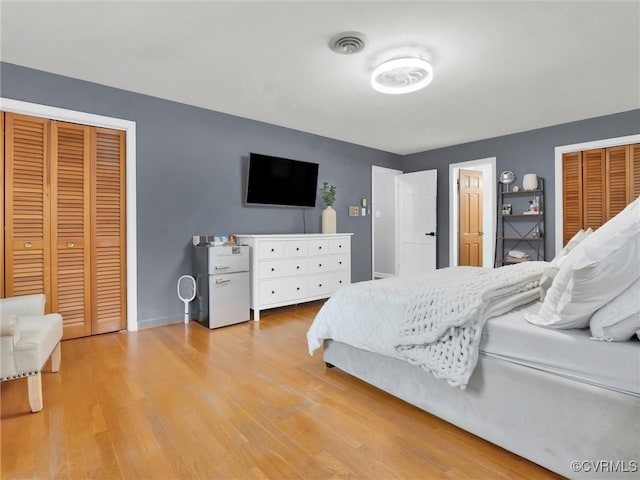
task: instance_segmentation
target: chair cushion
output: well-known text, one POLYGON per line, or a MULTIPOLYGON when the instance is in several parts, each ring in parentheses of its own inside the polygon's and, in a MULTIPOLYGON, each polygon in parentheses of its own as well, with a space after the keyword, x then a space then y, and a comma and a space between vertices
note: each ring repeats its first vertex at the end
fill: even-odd
POLYGON ((19 315, 21 338, 14 348, 16 373, 20 375, 35 373, 41 370, 47 360, 62 337, 62 319, 61 315, 55 313, 42 316, 29 316, 19 315))
POLYGON ((0 335, 14 337, 14 343, 18 342, 20 335, 19 324, 18 320, 17 315, 13 314, 5 314, 3 313, 0 317, 0 335))

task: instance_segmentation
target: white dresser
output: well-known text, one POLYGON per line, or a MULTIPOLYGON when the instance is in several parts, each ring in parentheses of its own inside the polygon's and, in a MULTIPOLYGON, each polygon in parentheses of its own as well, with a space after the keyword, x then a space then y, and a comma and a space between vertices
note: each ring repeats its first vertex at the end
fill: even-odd
POLYGON ((294 234, 272 235, 237 235, 238 244, 250 246, 251 280, 251 308, 254 313, 254 320, 259 320, 261 310, 326 298, 342 286, 351 283, 351 233, 345 234, 294 234))

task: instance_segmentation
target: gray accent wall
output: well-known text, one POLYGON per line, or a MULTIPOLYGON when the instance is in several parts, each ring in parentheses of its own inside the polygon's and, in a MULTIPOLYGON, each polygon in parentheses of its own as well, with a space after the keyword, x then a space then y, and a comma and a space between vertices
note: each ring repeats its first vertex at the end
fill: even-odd
POLYGON ((176 296, 176 283, 179 275, 191 273, 192 256, 191 235, 242 233, 302 233, 320 232, 322 201, 319 196, 316 209, 244 206, 244 199, 248 153, 253 152, 319 163, 319 183, 326 181, 337 186, 336 204, 338 232, 352 232, 352 281, 371 279, 371 217, 348 217, 348 205, 359 205, 362 198, 371 199, 371 165, 397 167, 401 156, 306 133, 174 102, 5 63, 0 63, 0 96, 17 100, 135 121, 137 130, 137 208, 138 322, 140 327, 181 321, 183 305, 176 296))
POLYGON ((555 147, 636 134, 640 133, 640 109, 620 113, 478 141, 410 155, 403 157, 400 168, 406 173, 434 168, 438 170, 438 231, 437 264, 439 268, 449 266, 449 230, 450 226, 449 205, 449 164, 458 163, 492 157, 496 157, 496 175, 507 169, 513 171, 517 177, 515 184, 522 186, 522 178, 525 173, 534 173, 545 179, 545 194, 546 208, 545 227, 546 231, 545 240, 546 259, 550 261, 555 255, 555 180, 554 176, 555 160, 555 147))

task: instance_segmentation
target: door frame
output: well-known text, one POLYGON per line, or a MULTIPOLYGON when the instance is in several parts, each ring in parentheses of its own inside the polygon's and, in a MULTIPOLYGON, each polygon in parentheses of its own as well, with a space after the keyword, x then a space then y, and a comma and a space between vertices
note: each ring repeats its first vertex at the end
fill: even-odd
POLYGON ((136 185, 136 122, 128 120, 94 114, 0 97, 0 110, 7 112, 29 115, 44 118, 118 130, 126 131, 125 160, 126 177, 125 181, 126 199, 126 227, 127 311, 127 331, 138 331, 137 306, 137 258, 136 185))
POLYGON ((402 170, 372 165, 371 176, 371 249, 371 275, 373 280, 375 276, 375 211, 377 199, 375 197, 375 190, 374 171, 382 171, 395 172, 394 186, 395 208, 395 223, 394 228, 395 244, 393 264, 397 275, 398 269, 398 238, 399 234, 398 229, 398 182, 397 177, 403 173, 402 170))
POLYGON ((568 145, 556 146, 555 149, 554 178, 555 182, 554 194, 555 196, 554 200, 555 206, 554 212, 555 216, 555 249, 554 256, 563 249, 563 244, 563 169, 563 154, 571 152, 611 147, 629 144, 640 143, 640 134, 636 134, 626 136, 610 138, 568 145))
POLYGON ((449 210, 450 214, 449 233, 449 266, 458 266, 459 240, 459 198, 457 184, 460 169, 473 169, 481 166, 490 169, 490 174, 488 179, 483 178, 483 212, 490 211, 491 213, 488 219, 489 231, 484 233, 483 240, 483 267, 493 267, 495 251, 495 234, 496 190, 496 157, 488 157, 486 158, 449 164, 449 210), (485 260, 490 261, 487 266, 485 260))

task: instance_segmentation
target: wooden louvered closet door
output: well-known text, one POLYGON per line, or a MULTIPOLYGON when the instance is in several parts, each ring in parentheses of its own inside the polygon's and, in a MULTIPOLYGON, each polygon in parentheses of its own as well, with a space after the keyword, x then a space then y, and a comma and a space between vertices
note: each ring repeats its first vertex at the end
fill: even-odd
POLYGON ((563 155, 563 245, 566 245, 568 242, 577 232, 583 228, 582 176, 582 152, 572 152, 563 155))
POLYGON ((3 267, 0 294, 10 296, 43 292, 47 297, 47 311, 59 312, 63 317, 64 339, 126 329, 125 198, 125 132, 0 112, 4 120, 3 139, 4 221, 5 225, 3 267))
POLYGON ((62 314, 65 339, 91 335, 90 264, 90 176, 91 158, 90 153, 91 129, 87 126, 51 121, 52 160, 51 165, 51 203, 52 255, 52 289, 51 310, 62 314))
POLYGON ((615 216, 640 195, 640 143, 578 152, 564 153, 563 161, 563 244, 565 244, 581 229, 591 228, 595 230, 607 221, 615 216))
MULTIPOLYGON (((47 184, 49 175, 48 168, 49 131, 48 120, 39 118, 7 113, 5 119, 5 296, 14 296, 37 293, 44 293, 51 299, 50 225, 49 224, 50 214, 49 192, 47 184)), ((51 305, 49 301, 46 306, 49 311, 51 305)))
POLYGON ((126 269, 125 254, 126 250, 125 221, 125 136, 124 132, 99 128, 94 130, 94 142, 95 162, 92 178, 92 189, 94 193, 92 200, 92 258, 91 263, 93 296, 93 333, 101 333, 123 329, 126 325, 126 269))

